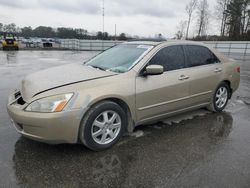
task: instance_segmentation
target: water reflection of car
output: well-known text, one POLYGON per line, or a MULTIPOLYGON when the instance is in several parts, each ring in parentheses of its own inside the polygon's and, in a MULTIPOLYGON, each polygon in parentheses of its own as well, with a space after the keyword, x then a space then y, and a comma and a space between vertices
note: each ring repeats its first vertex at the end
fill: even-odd
POLYGON ((33 142, 24 138, 20 138, 15 145, 15 153, 13 157, 15 177, 19 184, 25 187, 98 187, 112 184, 112 187, 119 187, 124 180, 121 176, 127 173, 125 168, 129 168, 129 165, 122 162, 120 158, 122 155, 122 151, 118 152, 113 152, 112 154, 96 153, 89 153, 86 151, 83 156, 82 148, 77 146, 71 147, 73 146, 61 145, 58 149, 54 149, 42 144, 33 142), (40 176, 33 172, 35 169, 39 169, 39 174, 43 174, 46 173, 46 176, 40 176), (67 169, 67 172, 64 170, 67 169))
POLYGON ((210 118, 211 124, 211 126, 209 132, 209 136, 212 138, 217 138, 219 139, 228 137, 232 129, 233 124, 233 120, 232 116, 227 113, 221 112, 223 113, 213 114, 211 120, 210 118))
POLYGON ((133 129, 135 126, 156 121, 172 115, 199 108, 206 107, 212 111, 219 112, 224 109, 233 92, 238 88, 240 77, 240 68, 238 63, 232 60, 200 43, 192 42, 177 42, 134 42, 121 44, 102 53, 82 65, 72 64, 38 72, 27 76, 22 82, 21 90, 10 96, 8 106, 8 111, 18 132, 27 137, 36 140, 49 143, 75 143, 79 142, 94 150, 102 150, 113 146, 121 137, 127 129, 133 129))

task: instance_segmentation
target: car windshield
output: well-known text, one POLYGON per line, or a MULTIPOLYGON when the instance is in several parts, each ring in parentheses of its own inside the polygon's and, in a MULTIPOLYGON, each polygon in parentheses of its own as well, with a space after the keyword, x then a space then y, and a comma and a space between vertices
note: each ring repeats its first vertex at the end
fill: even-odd
POLYGON ((123 44, 114 47, 98 55, 86 63, 86 65, 94 67, 102 70, 115 72, 122 73, 129 71, 131 68, 153 48, 153 46, 147 45, 141 45, 127 44, 123 44))

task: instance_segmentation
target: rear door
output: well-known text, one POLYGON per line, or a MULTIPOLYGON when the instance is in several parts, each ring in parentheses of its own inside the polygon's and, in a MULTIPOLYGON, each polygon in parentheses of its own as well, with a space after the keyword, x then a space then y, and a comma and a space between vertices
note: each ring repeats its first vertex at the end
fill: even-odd
POLYGON ((183 47, 179 45, 162 48, 149 62, 148 65, 162 65, 164 68, 164 73, 160 75, 148 76, 138 76, 136 79, 136 99, 137 117, 138 121, 142 121, 147 120, 165 115, 174 111, 177 111, 184 108, 188 106, 187 101, 186 103, 189 92, 188 90, 189 86, 188 77, 185 77, 186 72, 185 69, 185 60, 183 47))
POLYGON ((187 61, 187 65, 186 74, 189 75, 190 86, 189 90, 190 94, 190 104, 191 106, 209 102, 213 93, 213 92, 221 80, 222 78, 223 67, 221 62, 219 60, 207 47, 195 45, 185 45, 184 47, 187 61))

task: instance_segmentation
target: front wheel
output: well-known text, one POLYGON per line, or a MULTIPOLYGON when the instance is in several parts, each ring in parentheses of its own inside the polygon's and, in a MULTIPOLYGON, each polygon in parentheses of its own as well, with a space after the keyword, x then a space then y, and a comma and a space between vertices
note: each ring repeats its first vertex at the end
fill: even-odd
POLYGON ((79 135, 80 139, 84 145, 91 149, 95 151, 99 151, 107 149, 111 147, 116 143, 117 143, 122 136, 125 131, 127 124, 127 120, 126 115, 123 109, 117 104, 111 101, 104 101, 99 103, 90 109, 83 119, 81 125, 79 135))
POLYGON ((210 110, 216 112, 221 112, 226 106, 228 102, 230 95, 230 90, 228 84, 227 84, 223 82, 223 83, 220 84, 217 88, 213 96, 213 99, 209 107, 207 108, 210 110))

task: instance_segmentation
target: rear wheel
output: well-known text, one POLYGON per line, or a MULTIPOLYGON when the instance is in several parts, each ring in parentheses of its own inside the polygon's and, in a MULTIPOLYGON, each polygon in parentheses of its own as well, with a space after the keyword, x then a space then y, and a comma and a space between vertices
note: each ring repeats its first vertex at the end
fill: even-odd
POLYGON ((123 109, 117 104, 111 101, 103 101, 90 109, 83 119, 81 125, 79 135, 80 139, 84 145, 91 149, 95 151, 99 151, 107 149, 111 147, 116 143, 117 143, 122 136, 125 131, 127 124, 127 120, 126 115, 123 109))
POLYGON ((230 97, 230 89, 228 85, 224 82, 220 84, 217 88, 213 96, 213 99, 209 107, 207 108, 210 110, 216 112, 221 112, 226 106, 230 97))

